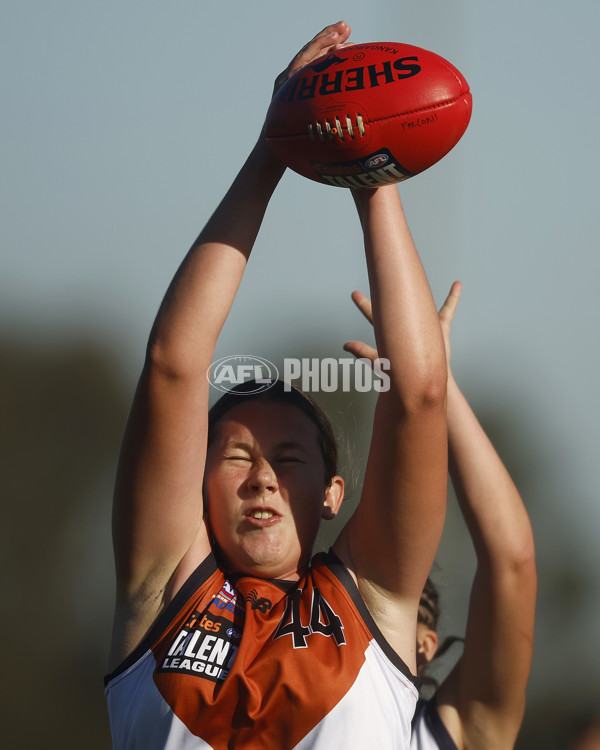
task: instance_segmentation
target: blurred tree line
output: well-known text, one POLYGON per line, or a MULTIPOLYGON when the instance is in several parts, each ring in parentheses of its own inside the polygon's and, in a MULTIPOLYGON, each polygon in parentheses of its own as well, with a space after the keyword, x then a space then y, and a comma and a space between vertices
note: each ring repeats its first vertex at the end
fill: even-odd
POLYGON ((113 469, 129 401, 126 385, 116 372, 113 356, 95 342, 80 340, 42 344, 2 342, 0 441, 3 466, 4 517, 2 546, 4 581, 2 601, 4 685, 2 735, 9 748, 110 748, 110 739, 104 704, 102 679, 105 669, 113 602, 110 545, 110 495, 113 469))

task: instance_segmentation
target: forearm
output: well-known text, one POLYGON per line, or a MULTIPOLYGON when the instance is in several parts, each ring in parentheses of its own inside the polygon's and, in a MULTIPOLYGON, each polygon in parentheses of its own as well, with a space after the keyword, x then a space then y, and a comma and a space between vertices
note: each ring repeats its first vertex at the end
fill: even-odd
MULTIPOLYGON (((525 691, 531 663, 537 579, 533 538, 530 522, 517 489, 492 444, 457 385, 449 368, 448 374, 447 403, 449 469, 459 503, 477 554, 477 568, 472 586, 463 654, 456 667, 438 689, 438 703, 452 722, 459 746, 472 747, 486 745, 512 747, 522 719, 525 691)), ((461 291, 461 282, 455 282, 440 312, 440 319, 450 361, 450 327, 461 291)))
POLYGON ((526 688, 532 656, 537 579, 533 538, 530 522, 518 492, 505 467, 451 375, 448 386, 449 465, 453 484, 476 551, 478 563, 471 594, 463 654, 456 671, 456 681, 449 681, 441 697, 443 701, 457 706, 467 746, 480 744, 482 737, 494 738, 505 747, 512 746, 522 719, 526 688))
POLYGON ((451 375, 448 382, 447 404, 449 459, 450 474, 462 512, 469 529, 479 561, 498 565, 511 566, 532 560, 534 555, 531 525, 520 495, 507 470, 454 379, 451 375))
POLYGON ((258 142, 227 193, 186 256, 169 287, 158 313, 150 338, 149 349, 152 359, 170 370, 184 373, 196 371, 199 365, 209 365, 219 334, 231 307, 270 199, 285 169, 271 154, 262 140, 258 142))
MULTIPOLYGON (((416 621, 416 606, 436 552, 443 525, 447 486, 447 457, 445 395, 447 377, 444 344, 437 313, 425 274, 408 228, 397 189, 393 186, 354 194, 362 225, 372 300, 373 319, 379 356, 390 360, 390 390, 379 394, 373 425, 372 437, 360 503, 348 529, 348 553, 362 586, 361 591, 372 607, 377 608, 382 591, 399 606, 388 609, 397 617, 401 611, 416 621), (373 583, 379 589, 379 596, 371 588, 373 583)), ((391 619, 381 617, 380 626, 391 630, 391 619)), ((401 635, 413 638, 409 630, 401 635)))
POLYGON ((379 356, 390 360, 393 387, 407 404, 414 395, 420 399, 422 392, 442 398, 446 380, 446 369, 444 345, 437 312, 423 267, 413 241, 396 187, 390 186, 372 191, 355 191, 354 196, 363 229, 373 311, 373 320, 379 356))

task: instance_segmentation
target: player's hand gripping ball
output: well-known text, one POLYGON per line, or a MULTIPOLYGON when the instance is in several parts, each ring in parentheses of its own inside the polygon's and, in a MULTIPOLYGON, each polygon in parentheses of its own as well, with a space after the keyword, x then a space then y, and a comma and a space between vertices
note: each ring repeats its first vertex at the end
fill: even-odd
POLYGON ((368 43, 345 46, 314 61, 294 74, 277 92, 268 111, 265 126, 266 139, 275 154, 284 164, 305 177, 322 183, 349 188, 368 188, 404 180, 427 169, 447 154, 461 138, 468 126, 472 109, 472 99, 467 81, 455 67, 439 55, 418 47, 401 43, 368 43))

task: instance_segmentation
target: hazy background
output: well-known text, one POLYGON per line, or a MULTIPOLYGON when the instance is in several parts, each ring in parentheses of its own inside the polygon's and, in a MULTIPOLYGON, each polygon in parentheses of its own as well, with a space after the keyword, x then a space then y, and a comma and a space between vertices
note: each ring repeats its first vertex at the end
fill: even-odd
MULTIPOLYGON (((268 0, 261 2, 25 0, 0 4, 0 223, 2 260, 0 270, 0 442, 2 447, 3 521, 0 542, 3 577, 2 727, 13 748, 109 747, 102 686, 111 621, 113 588, 110 537, 111 489, 118 444, 153 316, 179 261, 229 185, 259 131, 275 77, 299 47, 325 25, 342 17, 353 26, 353 41, 405 41, 431 49, 452 61, 469 79, 474 99, 473 119, 462 141, 442 162, 400 188, 413 232, 439 304, 456 277, 465 285, 453 332, 453 369, 521 489, 534 524, 540 572, 537 634, 527 714, 518 748, 564 748, 570 724, 581 712, 600 707, 599 670, 600 511, 597 484, 600 439, 598 389, 598 195, 600 111, 597 41, 600 7, 596 0, 483 2, 475 0, 402 2, 345 0, 310 5, 268 0)), ((241 291, 216 355, 255 354, 280 363, 285 356, 341 356, 344 341, 370 335, 348 297, 353 288, 367 289, 360 234, 348 192, 319 185, 288 173, 274 198, 241 291)), ((452 502, 436 575, 443 593, 444 632, 462 633, 474 560, 462 522, 452 502)), ((361 450, 365 406, 357 394, 340 394, 326 405, 361 450)))

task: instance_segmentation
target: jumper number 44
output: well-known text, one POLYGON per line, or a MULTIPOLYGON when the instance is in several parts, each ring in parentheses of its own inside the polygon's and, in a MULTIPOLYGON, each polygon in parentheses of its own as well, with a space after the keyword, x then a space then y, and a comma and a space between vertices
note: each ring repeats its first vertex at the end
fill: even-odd
POLYGON ((328 637, 334 637, 338 646, 346 643, 343 626, 341 619, 334 611, 317 589, 314 588, 311 608, 310 621, 306 626, 302 623, 300 607, 302 589, 297 589, 289 595, 286 610, 275 634, 274 639, 288 635, 292 635, 294 648, 304 648, 308 647, 307 638, 315 633, 328 637))

